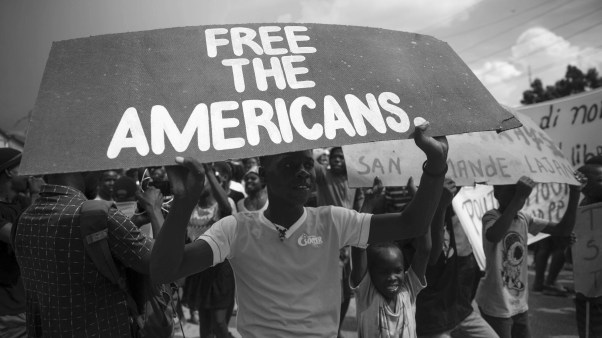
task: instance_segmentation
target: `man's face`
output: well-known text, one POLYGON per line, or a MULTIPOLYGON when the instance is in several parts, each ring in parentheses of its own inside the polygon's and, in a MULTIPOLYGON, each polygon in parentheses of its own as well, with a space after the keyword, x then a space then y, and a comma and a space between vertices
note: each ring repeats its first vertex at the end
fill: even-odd
POLYGON ((378 258, 371 262, 370 271, 370 275, 372 282, 377 290, 387 299, 392 299, 400 292, 403 281, 403 274, 404 270, 402 253, 399 249, 391 248, 383 248, 379 253, 378 258))
POLYGON ((329 161, 330 167, 332 172, 336 174, 345 174, 346 170, 345 161, 343 153, 341 149, 335 149, 330 155, 329 161))
POLYGON ((113 193, 113 189, 115 181, 119 178, 119 174, 115 171, 110 170, 104 172, 99 183, 99 195, 107 199, 112 197, 113 193))
POLYGON ((582 191, 585 196, 594 201, 602 201, 602 166, 598 165, 587 165, 582 171, 587 178, 587 182, 582 191))
POLYGON ((299 151, 271 156, 265 164, 265 180, 267 184, 270 200, 282 200, 294 205, 304 205, 310 196, 311 190, 315 180, 314 162, 311 151, 299 151))

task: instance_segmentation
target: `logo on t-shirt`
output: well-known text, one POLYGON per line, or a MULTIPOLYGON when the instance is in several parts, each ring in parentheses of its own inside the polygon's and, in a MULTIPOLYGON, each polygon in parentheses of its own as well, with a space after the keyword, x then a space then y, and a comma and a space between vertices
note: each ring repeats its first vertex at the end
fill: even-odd
POLYGON ((298 244, 303 247, 310 245, 314 247, 318 247, 322 245, 323 241, 321 236, 318 236, 308 235, 304 233, 298 239, 298 244))
POLYGON ((501 272, 504 285, 509 291, 514 292, 516 296, 525 289, 525 284, 522 280, 521 272, 521 268, 525 258, 524 241, 521 235, 516 232, 512 231, 505 236, 503 243, 502 270, 501 272))

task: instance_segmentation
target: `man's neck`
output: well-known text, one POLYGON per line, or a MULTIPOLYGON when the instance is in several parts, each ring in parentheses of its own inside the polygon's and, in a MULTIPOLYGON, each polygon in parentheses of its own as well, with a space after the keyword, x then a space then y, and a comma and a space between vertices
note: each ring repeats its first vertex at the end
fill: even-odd
POLYGON ((269 204, 267 209, 264 212, 264 216, 273 223, 288 229, 301 217, 304 211, 303 205, 291 205, 284 203, 280 203, 275 200, 269 204))

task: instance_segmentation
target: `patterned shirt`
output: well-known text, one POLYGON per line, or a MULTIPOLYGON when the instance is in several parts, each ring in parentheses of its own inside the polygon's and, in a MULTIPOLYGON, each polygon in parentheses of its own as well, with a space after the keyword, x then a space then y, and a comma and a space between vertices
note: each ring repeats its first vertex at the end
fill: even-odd
MULTIPOLYGON (((85 253, 79 225, 79 211, 86 198, 80 191, 69 187, 53 185, 46 185, 41 188, 40 198, 22 214, 14 236, 15 251, 27 293, 27 332, 29 337, 130 337, 128 312, 125 297, 121 290, 100 274, 92 261, 85 253)), ((130 267, 138 271, 148 273, 148 267, 152 245, 152 241, 143 236, 132 222, 125 215, 113 208, 109 211, 108 226, 108 243, 119 268, 130 267)))

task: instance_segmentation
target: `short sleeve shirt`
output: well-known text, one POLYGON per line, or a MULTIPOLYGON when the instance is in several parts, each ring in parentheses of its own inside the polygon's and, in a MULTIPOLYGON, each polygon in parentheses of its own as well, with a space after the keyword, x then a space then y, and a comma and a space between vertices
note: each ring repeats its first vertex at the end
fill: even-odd
POLYGON ((486 258, 485 276, 480 282, 476 296, 476 300, 483 312, 490 316, 508 318, 528 310, 527 297, 527 240, 528 233, 535 235, 545 228, 549 223, 542 219, 536 218, 519 211, 513 220, 511 225, 501 241, 494 243, 487 240, 486 235, 487 231, 503 213, 494 208, 483 215, 483 247, 486 258))
POLYGON ((358 335, 360 338, 375 337, 393 337, 416 338, 416 324, 415 320, 416 308, 416 300, 418 293, 427 286, 422 283, 411 267, 405 274, 404 281, 400 291, 397 296, 396 309, 390 309, 385 298, 377 291, 372 282, 369 272, 365 275, 360 283, 354 290, 356 296, 358 327, 358 335))
POLYGON ((344 208, 330 207, 305 208, 303 214, 286 232, 285 238, 281 240, 275 224, 268 220, 262 212, 242 213, 227 217, 214 224, 200 239, 204 240, 211 246, 215 264, 229 259, 235 274, 239 309, 236 326, 243 337, 334 337, 337 333, 340 312, 341 292, 339 261, 339 249, 347 245, 366 247, 368 238, 371 215, 358 213, 344 208))

